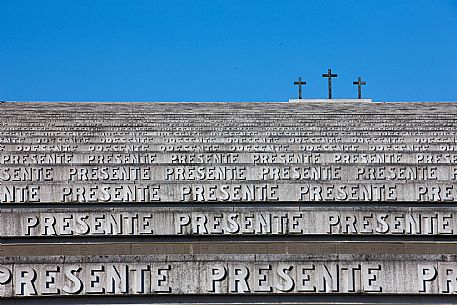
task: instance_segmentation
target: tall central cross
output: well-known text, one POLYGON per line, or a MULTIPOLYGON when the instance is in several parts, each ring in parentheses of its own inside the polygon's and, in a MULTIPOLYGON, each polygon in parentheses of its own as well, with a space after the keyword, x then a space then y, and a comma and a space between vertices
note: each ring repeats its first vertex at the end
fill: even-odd
POLYGON ((306 85, 306 81, 302 81, 302 78, 300 77, 298 77, 298 81, 296 81, 295 80, 294 85, 298 85, 298 98, 301 99, 302 99, 302 85, 306 85))
POLYGON ((366 82, 361 80, 361 77, 358 77, 358 80, 353 82, 354 85, 358 85, 358 99, 361 99, 362 97, 362 85, 366 85, 366 82))
POLYGON ((335 74, 332 74, 332 73, 331 69, 328 69, 328 73, 326 74, 322 74, 322 77, 327 77, 328 79, 328 93, 329 99, 332 99, 332 94, 331 81, 332 77, 336 77, 339 75, 335 74))

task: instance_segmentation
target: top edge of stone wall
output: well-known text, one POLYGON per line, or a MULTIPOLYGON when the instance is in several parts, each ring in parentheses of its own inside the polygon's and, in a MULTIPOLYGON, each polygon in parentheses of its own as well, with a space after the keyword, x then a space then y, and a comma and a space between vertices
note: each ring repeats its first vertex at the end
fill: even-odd
POLYGON ((275 101, 205 101, 0 101, 0 102, 5 103, 41 103, 52 104, 56 103, 75 104, 85 103, 94 104, 128 104, 132 103, 139 104, 149 104, 153 103, 162 104, 210 104, 215 103, 220 104, 229 103, 227 104, 238 103, 258 103, 262 104, 281 103, 286 104, 292 101, 295 102, 320 103, 331 103, 336 102, 340 103, 343 102, 352 103, 365 102, 369 101, 376 104, 383 103, 453 103, 457 103, 457 100, 451 101, 425 101, 427 100, 419 101, 377 101, 370 99, 346 99, 301 99, 294 99, 275 101))
POLYGON ((364 99, 360 100, 354 99, 335 99, 331 100, 319 99, 292 99, 288 101, 210 101, 206 102, 190 101, 122 101, 106 102, 102 101, 98 102, 92 101, 13 101, 0 102, 2 107, 9 108, 9 106, 18 107, 33 107, 31 108, 43 107, 47 108, 51 107, 69 107, 73 106, 80 107, 124 107, 128 106, 133 108, 140 107, 152 107, 156 106, 175 107, 181 108, 190 107, 195 109, 211 107, 218 109, 254 108, 258 107, 262 108, 273 107, 289 108, 294 109, 298 107, 313 108, 321 109, 327 107, 334 108, 352 106, 357 107, 375 109, 380 109, 393 107, 398 108, 415 109, 416 107, 425 108, 431 107, 446 108, 457 108, 457 101, 374 101, 370 99, 364 99))
POLYGON ((261 115, 283 114, 314 115, 318 114, 325 115, 396 115, 412 115, 431 116, 442 115, 457 115, 457 102, 442 102, 436 101, 418 102, 403 102, 399 101, 389 102, 366 102, 355 99, 351 100, 307 100, 295 102, 203 102, 97 102, 3 102, 0 107, 0 115, 12 115, 29 116, 33 113, 32 119, 41 115, 63 113, 68 116, 91 115, 102 113, 111 115, 154 114, 198 114, 211 115, 215 114, 232 115, 246 112, 249 116, 255 113, 261 115))

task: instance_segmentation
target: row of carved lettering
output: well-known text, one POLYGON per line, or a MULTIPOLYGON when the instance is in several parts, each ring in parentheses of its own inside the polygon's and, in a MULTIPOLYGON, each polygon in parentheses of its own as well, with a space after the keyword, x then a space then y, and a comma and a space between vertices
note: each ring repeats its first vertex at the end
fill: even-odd
POLYGON ((171 144, 164 145, 152 144, 132 144, 126 143, 124 144, 44 144, 36 145, 0 144, 0 152, 4 153, 15 152, 98 152, 115 151, 119 152, 132 151, 157 152, 198 151, 209 152, 213 151, 228 152, 273 152, 277 151, 292 152, 298 152, 302 151, 311 152, 453 152, 457 151, 457 145, 447 144, 378 144, 374 145, 368 144, 311 144, 307 145, 293 144, 275 144, 269 143, 263 144, 259 143, 255 144, 209 144, 205 143, 171 144))
MULTIPOLYGON (((145 114, 137 119, 130 117, 117 115, 92 117, 91 118, 80 115, 67 118, 61 116, 45 117, 30 115, 30 118, 21 113, 24 118, 21 122, 31 126, 86 127, 88 126, 101 127, 143 127, 166 126, 167 122, 174 125, 188 124, 190 126, 210 127, 212 123, 221 126, 230 126, 242 123, 247 126, 254 125, 265 125, 306 126, 310 124, 328 126, 356 126, 356 124, 364 123, 370 125, 390 126, 395 125, 406 126, 410 126, 414 123, 428 125, 437 125, 442 123, 443 127, 451 126, 455 126, 455 115, 451 114, 445 116, 438 114, 432 114, 428 116, 421 116, 421 120, 415 116, 404 116, 398 115, 392 116, 385 113, 379 117, 371 115, 364 116, 350 115, 341 116, 341 120, 334 116, 324 116, 317 114, 313 115, 291 116, 283 116, 279 113, 276 113, 264 116, 258 113, 252 113, 246 116, 238 114, 229 116, 210 116, 202 117, 198 115, 192 116, 187 115, 169 116, 166 117, 160 114, 155 114, 153 118, 148 118, 145 114)), ((17 117, 1 115, 3 119, 1 126, 19 126, 22 124, 17 124, 17 117)))
POLYGON ((88 129, 44 128, 34 131, 29 128, 24 128, 24 130, 18 130, 15 128, 4 128, 0 129, 0 135, 5 138, 33 140, 33 137, 44 139, 50 137, 54 138, 59 137, 65 138, 70 137, 84 137, 84 134, 96 135, 99 137, 152 137, 175 136, 179 137, 186 136, 227 137, 241 136, 258 137, 310 137, 323 134, 332 133, 337 133, 342 137, 354 137, 358 136, 365 137, 371 136, 376 137, 406 137, 419 136, 426 137, 453 136, 457 134, 456 127, 449 128, 438 126, 420 126, 420 128, 416 125, 412 128, 404 128, 406 127, 378 130, 364 126, 360 126, 356 128, 322 127, 318 128, 312 127, 304 127, 293 130, 288 130, 284 128, 278 128, 278 130, 270 128, 247 128, 229 127, 219 130, 196 128, 187 130, 164 128, 130 128, 126 128, 114 130, 106 128, 94 130, 91 128, 88 129))
MULTIPOLYGON (((204 124, 207 122, 215 122, 229 124, 234 124, 237 122, 271 122, 275 119, 293 124, 304 124, 318 120, 324 123, 336 125, 343 125, 348 122, 366 122, 384 124, 389 124, 397 122, 404 124, 413 123, 436 124, 438 119, 446 126, 455 122, 455 114, 451 113, 406 114, 381 113, 377 114, 353 114, 347 113, 343 115, 337 112, 333 114, 312 113, 299 113, 284 115, 280 112, 266 113, 255 113, 255 117, 252 111, 247 113, 227 114, 217 115, 209 113, 203 117, 201 113, 189 114, 185 113, 177 114, 168 114, 164 112, 159 112, 151 116, 142 114, 126 116, 121 114, 99 115, 94 115, 87 117, 83 114, 75 114, 70 117, 66 117, 64 113, 58 113, 44 117, 37 114, 29 116, 24 116, 24 121, 33 126, 47 126, 52 125, 58 127, 66 126, 85 127, 94 127, 153 126, 159 124, 163 125, 167 121, 175 123, 177 122, 188 121, 193 124, 204 124), (344 118, 344 120, 337 119, 344 118)), ((20 125, 17 119, 14 115, 7 115, 3 110, 2 115, 3 120, 1 125, 20 125)))
POLYGON ((38 137, 75 136, 79 137, 84 136, 96 135, 103 136, 139 136, 178 135, 190 133, 194 135, 217 136, 243 135, 250 136, 301 136, 318 135, 361 136, 365 135, 382 136, 410 136, 455 135, 457 124, 448 125, 444 124, 435 124, 431 125, 420 123, 384 125, 372 124, 365 122, 359 122, 355 124, 345 124, 339 125, 312 123, 285 125, 287 124, 273 124, 269 125, 261 124, 246 124, 242 122, 232 125, 223 125, 217 124, 199 125, 187 124, 155 126, 136 126, 114 127, 101 126, 96 128, 74 128, 73 126, 63 127, 49 127, 35 128, 29 124, 25 123, 17 127, 4 127, 0 126, 0 135, 4 136, 23 137, 40 136, 38 137))
POLYGON ((137 152, 102 153, 104 152, 86 153, 60 152, 50 153, 23 153, 0 153, 0 164, 7 165, 52 164, 61 164, 65 165, 76 164, 323 164, 384 164, 388 165, 399 164, 408 165, 425 164, 457 164, 457 153, 334 153, 293 153, 285 152, 281 153, 259 152, 244 153, 218 152, 190 153, 174 153, 169 151, 161 153, 137 152))
POLYGON ((457 126, 450 126, 436 125, 428 126, 417 123, 412 126, 387 126, 383 127, 366 125, 350 126, 269 126, 231 126, 219 127, 215 126, 207 127, 180 126, 172 127, 168 125, 161 127, 132 127, 114 128, 80 129, 68 127, 57 128, 51 127, 48 128, 44 127, 38 130, 34 130, 28 127, 23 129, 11 128, 0 128, 0 135, 5 137, 22 138, 22 137, 29 138, 34 136, 41 137, 79 137, 95 135, 108 137, 129 136, 133 137, 144 136, 150 137, 163 136, 188 136, 192 135, 224 137, 229 136, 311 136, 321 135, 348 136, 373 136, 378 137, 385 136, 389 137, 404 136, 422 136, 426 137, 441 136, 451 136, 456 134, 457 126))
POLYGON ((175 182, 148 184, 137 183, 105 184, 59 183, 32 185, 13 185, 4 183, 0 185, 0 203, 73 203, 142 202, 147 203, 164 202, 310 202, 329 201, 333 202, 348 201, 376 202, 403 202, 407 201, 424 202, 452 202, 457 201, 457 184, 451 183, 400 183, 396 184, 372 183, 312 183, 243 183, 217 183, 186 184, 175 182))
MULTIPOLYGON (((230 147, 230 145, 241 145, 264 144, 287 145, 292 149, 315 150, 338 149, 338 147, 349 147, 353 150, 437 150, 441 151, 446 150, 457 150, 457 146, 454 140, 449 138, 438 141, 434 139, 415 139, 406 141, 402 138, 371 138, 348 141, 339 141, 329 138, 322 138, 318 140, 300 139, 290 138, 284 141, 278 141, 273 138, 253 138, 249 139, 233 138, 227 139, 227 142, 216 140, 214 141, 201 138, 185 138, 179 139, 166 138, 160 141, 153 141, 147 138, 127 139, 93 140, 85 142, 84 139, 74 138, 66 143, 61 143, 55 142, 51 139, 46 139, 43 143, 35 144, 29 141, 22 143, 13 139, 11 143, 5 143, 9 139, 4 138, 0 144, 1 150, 8 151, 34 151, 45 150, 59 145, 69 147, 73 150, 89 150, 87 151, 101 150, 105 147, 128 145, 140 147, 144 147, 143 150, 153 150, 165 145, 200 144, 207 144, 218 145, 222 148, 230 147)), ((37 142, 38 138, 33 141, 37 142)))
POLYGON ((197 137, 193 135, 179 137, 173 136, 149 137, 140 136, 122 137, 117 136, 101 137, 97 135, 91 138, 87 137, 33 137, 29 138, 23 137, 2 137, 0 143, 4 146, 14 144, 21 144, 21 146, 34 146, 50 144, 90 144, 94 145, 109 144, 127 144, 138 145, 143 143, 148 144, 159 144, 200 143, 215 143, 219 144, 236 143, 246 144, 255 143, 266 143, 289 144, 303 143, 308 144, 324 144, 355 145, 360 144, 360 147, 369 147, 363 144, 381 145, 392 144, 399 145, 424 144, 442 144, 453 145, 457 142, 455 135, 436 137, 403 137, 377 136, 369 135, 364 137, 360 136, 356 138, 338 137, 316 137, 315 135, 308 137, 295 137, 287 136, 281 137, 257 136, 247 137, 243 136, 231 137, 197 137))
POLYGON ((270 262, 237 261, 231 262, 200 261, 131 263, 77 263, 19 264, 15 265, 1 264, 0 269, 0 297, 7 297, 69 295, 107 295, 150 294, 165 293, 169 294, 268 293, 298 293, 303 294, 328 293, 417 294, 455 294, 457 290, 457 263, 453 262, 413 261, 409 263, 398 261, 358 261, 316 262, 309 258, 298 261, 270 262))
POLYGON ((0 182, 46 182, 87 181, 101 182, 116 181, 128 182, 139 181, 147 182, 162 181, 295 181, 330 181, 334 180, 351 181, 438 181, 457 180, 457 166, 447 166, 443 165, 429 166, 409 165, 365 166, 357 165, 298 165, 293 166, 281 165, 258 165, 254 166, 238 165, 186 166, 178 165, 166 165, 123 166, 116 165, 96 166, 85 166, 63 165, 41 167, 33 166, 18 166, 12 167, 0 166, 0 182))
POLYGON ((218 211, 208 212, 183 211, 189 208, 168 211, 161 209, 138 212, 117 212, 95 209, 89 212, 76 212, 71 210, 46 212, 20 212, 2 211, 0 218, 0 232, 2 237, 59 236, 128 236, 151 235, 171 236, 176 235, 361 235, 457 235, 457 216, 456 211, 448 208, 433 211, 429 209, 410 211, 390 209, 384 211, 365 209, 359 212, 336 208, 327 210, 317 207, 298 211, 292 211, 277 209, 269 212, 267 207, 261 211, 257 211, 219 209, 218 211))
POLYGON ((411 137, 418 136, 430 138, 442 136, 452 137, 457 134, 457 126, 452 128, 433 128, 415 125, 415 128, 402 128, 386 130, 381 131, 366 127, 352 128, 299 128, 288 130, 284 128, 273 129, 271 128, 246 128, 228 127, 224 129, 216 128, 219 130, 197 128, 193 129, 176 128, 150 129, 140 130, 125 128, 117 131, 109 129, 105 131, 88 129, 89 130, 74 131, 63 129, 55 130, 51 128, 31 132, 29 128, 22 131, 0 129, 0 135, 5 138, 33 140, 33 136, 40 139, 51 138, 72 138, 74 137, 83 138, 85 134, 96 135, 99 137, 157 137, 174 136, 178 137, 187 136, 226 137, 246 136, 253 137, 310 137, 318 135, 322 135, 337 134, 341 137, 411 137))

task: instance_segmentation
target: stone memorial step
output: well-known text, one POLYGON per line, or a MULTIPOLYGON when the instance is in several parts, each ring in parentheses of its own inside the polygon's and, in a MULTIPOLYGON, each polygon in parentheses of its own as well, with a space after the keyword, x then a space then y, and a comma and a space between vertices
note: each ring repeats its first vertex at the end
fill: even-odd
POLYGON ((0 293, 2 297, 25 297, 34 298, 42 296, 115 295, 168 294, 172 295, 213 294, 226 295, 242 293, 256 295, 296 294, 303 295, 329 293, 363 295, 401 295, 454 294, 455 285, 456 259, 454 255, 388 254, 363 255, 359 254, 317 254, 288 255, 278 254, 272 255, 250 254, 226 255, 222 254, 200 255, 158 255, 116 256, 80 256, 0 257, 1 267, 1 278, 0 293))
POLYGON ((2 207, 0 211, 0 236, 5 239, 12 238, 27 238, 38 237, 58 240, 62 238, 69 240, 87 236, 104 237, 198 237, 215 239, 229 237, 240 238, 285 239, 297 240, 305 238, 312 240, 351 238, 361 237, 365 240, 372 238, 404 240, 411 238, 415 240, 433 238, 454 239, 457 234, 457 205, 445 206, 431 203, 427 205, 421 204, 404 206, 390 204, 376 205, 333 204, 327 203, 316 205, 275 205, 271 204, 260 207, 256 205, 241 206, 221 205, 183 206, 179 205, 161 206, 112 206, 108 207, 76 206, 50 207, 34 206, 33 209, 26 206, 12 208, 2 207))

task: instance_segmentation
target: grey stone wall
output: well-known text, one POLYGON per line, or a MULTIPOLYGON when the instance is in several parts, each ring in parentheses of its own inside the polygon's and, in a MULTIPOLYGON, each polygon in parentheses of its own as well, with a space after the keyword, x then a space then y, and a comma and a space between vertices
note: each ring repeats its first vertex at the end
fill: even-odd
POLYGON ((391 303, 455 303, 446 297, 457 292, 457 204, 457 103, 382 103, 346 101, 296 101, 285 103, 1 103, 0 111, 0 297, 10 304, 25 299, 32 303, 55 299, 83 304, 94 304, 112 295, 108 302, 117 303, 122 295, 132 296, 132 303, 167 303, 179 300, 190 303, 209 302, 216 299, 199 299, 216 295, 218 303, 382 303, 384 298, 391 303), (156 299, 134 299, 153 295, 156 299), (249 298, 233 299, 246 294, 249 298), (342 296, 332 300, 329 295, 342 296))

